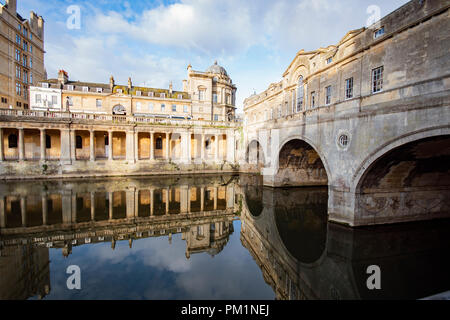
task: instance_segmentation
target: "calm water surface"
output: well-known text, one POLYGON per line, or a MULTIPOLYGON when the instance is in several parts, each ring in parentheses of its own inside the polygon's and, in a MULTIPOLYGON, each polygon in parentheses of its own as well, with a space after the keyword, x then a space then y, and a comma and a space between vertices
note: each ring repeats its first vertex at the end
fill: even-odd
POLYGON ((234 176, 221 176, 130 178, 0 183, 0 299, 417 299, 450 290, 450 261, 448 254, 450 247, 450 220, 353 229, 327 222, 328 188, 306 188, 274 189, 262 187, 260 177, 248 175, 234 176), (381 270, 381 290, 368 290, 366 268, 376 264, 381 270), (77 265, 81 272, 81 290, 69 290, 67 286, 67 267, 77 265))

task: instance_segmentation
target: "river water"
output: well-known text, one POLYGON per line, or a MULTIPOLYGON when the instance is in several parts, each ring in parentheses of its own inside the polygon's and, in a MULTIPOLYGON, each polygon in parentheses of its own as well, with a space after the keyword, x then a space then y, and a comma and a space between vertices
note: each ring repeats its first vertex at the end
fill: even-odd
POLYGON ((195 177, 166 177, 0 182, 0 299, 296 299, 417 299, 450 290, 450 240, 450 220, 443 220, 353 229, 327 222, 328 188, 303 188, 275 189, 263 187, 259 176, 248 175, 199 175, 195 177))

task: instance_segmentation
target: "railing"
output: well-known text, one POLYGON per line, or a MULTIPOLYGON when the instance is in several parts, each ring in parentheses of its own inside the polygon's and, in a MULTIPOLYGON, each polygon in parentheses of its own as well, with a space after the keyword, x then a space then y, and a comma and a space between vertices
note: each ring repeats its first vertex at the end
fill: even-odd
POLYGON ((55 119, 69 121, 75 121, 80 120, 98 122, 106 122, 126 124, 144 124, 193 126, 218 126, 234 128, 239 126, 239 123, 235 122, 212 121, 185 119, 157 118, 150 116, 137 116, 117 115, 82 113, 63 112, 53 111, 29 110, 7 109, 0 109, 0 116, 4 116, 30 119, 31 118, 36 118, 55 119))

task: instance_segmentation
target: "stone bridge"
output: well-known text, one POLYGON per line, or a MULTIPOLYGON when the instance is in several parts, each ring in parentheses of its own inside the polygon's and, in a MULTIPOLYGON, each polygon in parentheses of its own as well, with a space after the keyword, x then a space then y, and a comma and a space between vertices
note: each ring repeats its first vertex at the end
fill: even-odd
POLYGON ((244 197, 242 215, 241 241, 251 254, 259 266, 266 282, 273 288, 278 299, 419 299, 448 290, 450 279, 447 271, 450 266, 450 261, 446 254, 449 248, 447 239, 449 223, 446 219, 443 223, 425 222, 392 226, 376 226, 355 229, 327 222, 327 187, 298 188, 287 190, 264 187, 250 182, 242 186, 244 197), (369 290, 365 284, 368 278, 367 267, 375 264, 381 268, 381 290, 369 290))
POLYGON ((442 31, 442 26, 450 26, 449 1, 418 1, 414 0, 380 20, 379 26, 350 31, 338 44, 308 52, 300 51, 285 72, 281 81, 272 85, 265 91, 244 101, 246 157, 245 162, 264 175, 264 185, 275 187, 286 186, 329 186, 328 211, 330 220, 354 226, 418 220, 450 216, 450 63, 449 34, 442 31))

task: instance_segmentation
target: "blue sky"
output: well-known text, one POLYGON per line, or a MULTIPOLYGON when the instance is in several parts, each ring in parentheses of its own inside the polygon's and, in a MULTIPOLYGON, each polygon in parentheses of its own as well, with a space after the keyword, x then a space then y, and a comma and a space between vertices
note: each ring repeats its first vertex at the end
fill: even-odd
POLYGON ((300 49, 311 50, 337 43, 349 30, 364 27, 371 14, 366 11, 372 5, 378 6, 382 17, 408 1, 402 0, 276 0, 229 0, 225 1, 199 0, 164 1, 136 1, 102 0, 94 1, 80 0, 76 1, 48 0, 18 0, 18 12, 25 17, 29 17, 29 11, 33 10, 45 18, 45 63, 49 78, 54 78, 59 68, 68 71, 71 79, 107 83, 112 74, 118 83, 125 83, 130 75, 134 84, 166 88, 172 80, 175 89, 180 90, 187 73, 186 67, 190 62, 195 70, 203 71, 217 60, 226 69, 238 88, 237 103, 240 110, 243 100, 254 92, 262 92, 272 83, 280 80, 284 71, 300 49), (68 29, 66 23, 70 15, 66 10, 72 4, 81 8, 81 29, 68 29))

